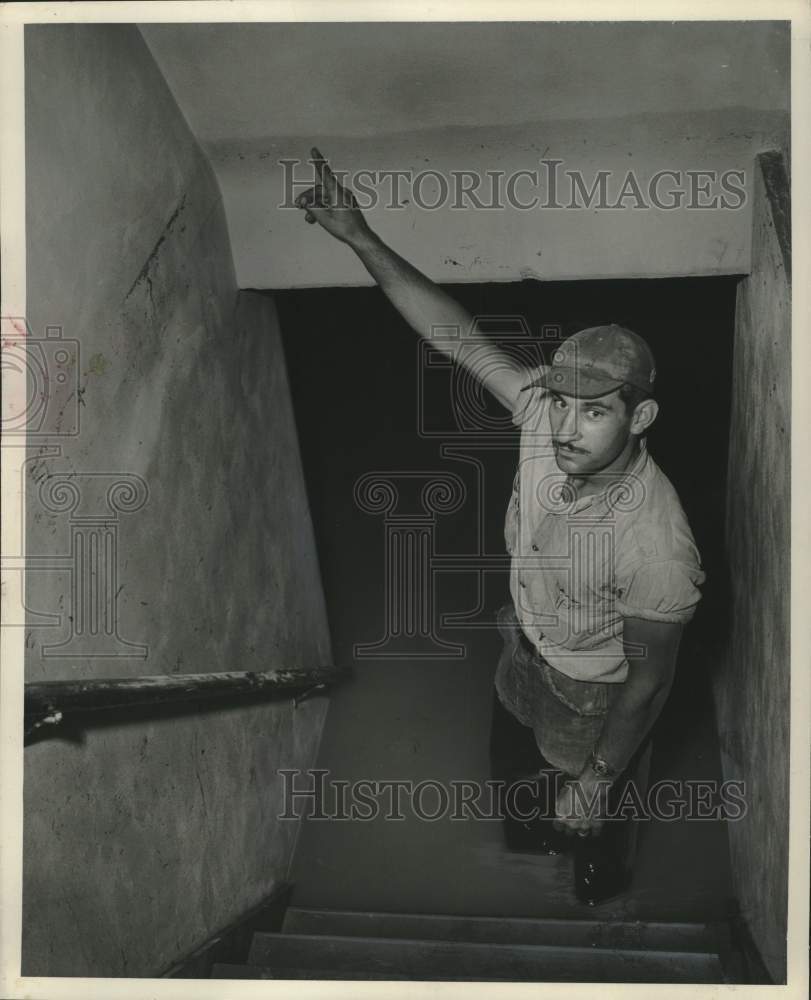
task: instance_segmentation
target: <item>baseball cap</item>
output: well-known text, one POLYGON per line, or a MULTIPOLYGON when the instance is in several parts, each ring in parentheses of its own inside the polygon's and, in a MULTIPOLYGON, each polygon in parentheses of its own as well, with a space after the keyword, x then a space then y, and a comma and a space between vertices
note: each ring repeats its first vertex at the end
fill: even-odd
POLYGON ((655 361, 650 348, 644 339, 632 331, 615 323, 584 329, 568 337, 554 352, 551 364, 541 377, 526 388, 539 386, 565 394, 588 399, 604 395, 627 383, 652 394, 656 374, 655 361))

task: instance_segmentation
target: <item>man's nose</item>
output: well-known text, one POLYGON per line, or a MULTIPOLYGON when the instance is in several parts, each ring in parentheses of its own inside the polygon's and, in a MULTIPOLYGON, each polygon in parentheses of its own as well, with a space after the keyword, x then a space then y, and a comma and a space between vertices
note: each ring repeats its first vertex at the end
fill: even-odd
POLYGON ((578 416, 574 408, 569 406, 563 416, 563 419, 555 437, 562 442, 570 443, 578 439, 580 435, 578 416))

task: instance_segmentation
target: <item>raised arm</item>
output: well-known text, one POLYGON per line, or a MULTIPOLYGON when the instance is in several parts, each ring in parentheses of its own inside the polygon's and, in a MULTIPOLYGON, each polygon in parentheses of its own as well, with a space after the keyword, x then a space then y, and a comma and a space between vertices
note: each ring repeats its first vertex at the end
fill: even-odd
MULTIPOLYGON (((319 183, 301 194, 296 205, 305 210, 307 222, 319 224, 328 232, 353 250, 387 297, 412 328, 424 338, 430 339, 433 326, 457 326, 460 331, 470 330, 472 318, 468 311, 412 265, 387 246, 369 227, 351 191, 339 183, 318 149, 312 148, 319 183)), ((431 340, 432 345, 468 370, 508 409, 514 409, 521 388, 527 383, 527 371, 494 345, 477 343, 476 352, 463 352, 461 341, 431 340)))

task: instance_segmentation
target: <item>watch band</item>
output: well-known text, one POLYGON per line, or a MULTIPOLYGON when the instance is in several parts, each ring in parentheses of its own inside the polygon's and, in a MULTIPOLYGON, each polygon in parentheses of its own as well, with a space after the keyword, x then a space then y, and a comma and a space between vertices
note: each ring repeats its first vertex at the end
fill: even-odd
POLYGON ((588 762, 593 771, 601 778, 614 778, 618 776, 619 771, 613 767, 603 758, 597 755, 594 750, 589 754, 588 762))

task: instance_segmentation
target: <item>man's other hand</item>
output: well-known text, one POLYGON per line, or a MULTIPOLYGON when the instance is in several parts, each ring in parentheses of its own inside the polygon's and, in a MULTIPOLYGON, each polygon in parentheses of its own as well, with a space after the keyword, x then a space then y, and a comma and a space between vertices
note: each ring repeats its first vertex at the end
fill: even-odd
POLYGON ((318 223, 333 236, 342 241, 351 244, 370 230, 351 191, 340 184, 319 150, 313 146, 311 153, 319 183, 305 191, 296 199, 297 206, 305 211, 305 219, 309 224, 318 223))
POLYGON ((575 834, 582 836, 597 835, 602 828, 607 814, 608 792, 609 782, 594 782, 574 779, 567 782, 557 798, 553 826, 557 830, 571 836, 575 834))

